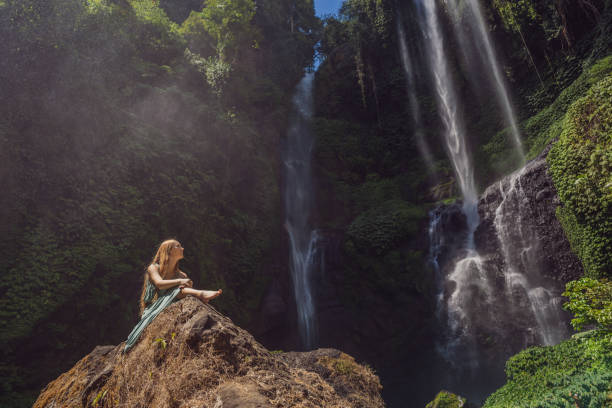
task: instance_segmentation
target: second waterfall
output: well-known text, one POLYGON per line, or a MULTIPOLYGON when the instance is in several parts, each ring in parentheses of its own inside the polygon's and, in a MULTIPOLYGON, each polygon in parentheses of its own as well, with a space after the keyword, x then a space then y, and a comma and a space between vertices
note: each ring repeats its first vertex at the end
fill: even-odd
POLYGON ((313 93, 314 73, 305 73, 305 75, 297 87, 293 99, 293 113, 283 154, 283 159, 285 170, 285 187, 284 191, 285 211, 285 227, 290 239, 290 269, 296 302, 298 318, 298 327, 303 348, 308 349, 315 347, 317 340, 316 318, 312 284, 312 276, 316 264, 318 233, 311 227, 310 218, 312 206, 313 193, 311 171, 311 155, 314 141, 311 129, 311 123, 313 112, 313 93))

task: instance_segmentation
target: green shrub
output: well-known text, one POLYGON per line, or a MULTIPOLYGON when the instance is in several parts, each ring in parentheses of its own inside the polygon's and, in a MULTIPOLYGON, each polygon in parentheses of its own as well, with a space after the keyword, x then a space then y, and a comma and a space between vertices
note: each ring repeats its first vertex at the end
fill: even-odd
POLYGON ((379 206, 363 213, 356 218, 348 228, 347 233, 350 240, 360 249, 380 255, 398 246, 398 244, 404 241, 417 232, 419 223, 426 215, 422 207, 418 207, 401 200, 392 200, 386 202, 379 206))
POLYGON ((551 175, 563 206, 557 213, 574 251, 582 261, 587 276, 594 278, 609 276, 612 270, 612 122, 612 75, 609 75, 590 89, 586 96, 576 101, 569 109, 563 123, 563 129, 560 137, 548 156, 551 175))
POLYGON ((612 72, 612 55, 600 60, 587 69, 569 86, 561 92, 554 102, 521 124, 525 140, 527 154, 528 158, 532 158, 538 155, 544 148, 549 143, 559 136, 561 132, 561 122, 570 105, 585 94, 591 86, 603 79, 612 72))
POLYGON ((539 407, 543 408, 564 407, 578 407, 600 408, 610 404, 609 395, 612 390, 612 333, 600 331, 588 336, 570 339, 554 346, 538 347, 531 347, 510 358, 506 364, 507 383, 491 395, 486 401, 483 408, 524 408, 539 407))
POLYGON ((571 323, 575 330, 581 330, 587 325, 595 325, 600 329, 612 331, 612 283, 606 279, 599 281, 588 278, 584 278, 577 281, 569 282, 563 295, 570 299, 563 307, 571 312, 575 315, 571 323))
MULTIPOLYGON (((536 114, 521 123, 520 128, 526 153, 528 159, 534 158, 551 142, 559 137, 563 129, 563 120, 567 111, 571 104, 581 97, 595 84, 600 81, 612 72, 612 55, 598 61, 585 70, 581 75, 559 94, 555 100, 536 114)), ((491 170, 494 175, 498 176, 512 170, 520 160, 517 156, 516 150, 511 142, 508 127, 494 134, 488 142, 482 146, 477 154, 479 159, 487 162, 486 168, 491 170)), ((487 172, 482 171, 487 183, 494 177, 486 177, 487 172)))
POLYGON ((466 401, 466 399, 447 391, 441 391, 436 395, 435 399, 426 405, 426 408, 459 408, 463 407, 466 401))

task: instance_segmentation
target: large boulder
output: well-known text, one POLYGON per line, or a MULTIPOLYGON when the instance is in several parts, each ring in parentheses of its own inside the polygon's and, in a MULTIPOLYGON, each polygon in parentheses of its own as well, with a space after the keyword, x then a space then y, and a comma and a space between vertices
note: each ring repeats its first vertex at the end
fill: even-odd
POLYGON ((289 407, 385 407, 379 392, 382 388, 378 377, 368 368, 356 363, 352 357, 333 349, 321 349, 309 352, 269 352, 246 331, 235 325, 212 307, 192 298, 186 298, 169 306, 144 331, 137 344, 126 354, 122 354, 124 343, 114 346, 98 346, 71 369, 46 386, 33 407, 106 407, 119 406, 142 407, 189 407, 240 408, 289 407))

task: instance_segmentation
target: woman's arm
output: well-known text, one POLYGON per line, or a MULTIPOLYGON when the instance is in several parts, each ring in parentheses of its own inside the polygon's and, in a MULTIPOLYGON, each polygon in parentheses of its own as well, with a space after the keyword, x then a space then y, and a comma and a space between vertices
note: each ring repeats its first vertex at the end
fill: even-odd
POLYGON ((178 274, 183 278, 187 279, 189 281, 185 284, 180 286, 183 287, 193 287, 193 283, 191 279, 189 278, 187 274, 180 270, 178 270, 178 274))
POLYGON ((160 276, 158 267, 154 265, 150 265, 148 269, 149 277, 151 281, 157 288, 161 290, 170 288, 175 286, 182 285, 186 285, 189 283, 189 279, 164 279, 160 276))

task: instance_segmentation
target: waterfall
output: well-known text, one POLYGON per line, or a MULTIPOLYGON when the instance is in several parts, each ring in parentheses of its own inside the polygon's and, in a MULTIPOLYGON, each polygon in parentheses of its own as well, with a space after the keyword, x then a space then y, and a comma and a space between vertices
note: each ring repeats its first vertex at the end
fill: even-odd
POLYGON ((523 215, 528 211, 526 207, 527 199, 523 189, 521 179, 530 167, 526 166, 499 182, 499 191, 502 198, 501 202, 495 211, 494 224, 504 262, 503 266, 506 294, 511 305, 518 298, 526 298, 533 315, 536 324, 535 331, 538 335, 541 344, 550 345, 556 344, 567 336, 560 311, 561 297, 553 295, 551 291, 541 285, 543 280, 539 260, 542 254, 533 226, 523 221, 523 215))
POLYGON ((479 72, 479 67, 475 67, 472 59, 468 55, 468 48, 475 48, 482 62, 482 66, 492 74, 496 96, 506 121, 509 126, 515 148, 519 154, 523 164, 525 159, 521 141, 520 134, 516 121, 516 117, 513 110, 502 74, 482 13, 478 0, 466 0, 466 6, 468 9, 465 14, 466 24, 461 19, 458 3, 454 1, 448 1, 446 3, 454 18, 453 28, 463 52, 466 60, 472 72, 479 72), (466 37, 466 25, 470 28, 470 36, 469 41, 466 37))
MULTIPOLYGON (((436 307, 435 311, 437 320, 442 321, 442 313, 444 301, 443 277, 440 265, 441 262, 440 258, 442 254, 445 241, 445 237, 443 229, 443 213, 439 206, 433 210, 429 212, 429 218, 430 220, 428 229, 429 247, 428 260, 434 271, 436 286, 436 307)), ((440 342, 437 343, 438 351, 443 353, 443 351, 440 347, 440 342)))
POLYGON ((561 287, 554 280, 555 271, 550 271, 550 248, 546 249, 541 223, 551 218, 542 218, 542 199, 533 192, 542 190, 543 159, 527 165, 489 187, 479 202, 480 224, 474 235, 474 249, 467 248, 466 236, 470 233, 463 210, 458 204, 438 207, 429 213, 429 260, 435 274, 437 286, 436 313, 440 326, 436 338, 435 348, 438 354, 436 362, 439 385, 455 390, 476 403, 503 383, 503 362, 511 355, 527 347, 535 345, 554 345, 568 337, 567 317, 562 311, 561 287))
POLYGON ((406 80, 406 85, 409 103, 414 130, 414 134, 419 151, 424 160, 428 170, 432 175, 434 172, 433 159, 429 148, 425 140, 424 135, 416 92, 416 84, 414 68, 408 47, 406 41, 406 36, 401 15, 398 13, 397 23, 396 25, 399 42, 401 60, 406 80))
POLYGON ((457 109, 459 105, 449 71, 444 49, 441 30, 437 14, 437 8, 434 0, 416 0, 418 8, 423 18, 419 19, 420 23, 426 22, 423 31, 428 52, 440 114, 444 127, 444 139, 464 201, 464 208, 470 228, 474 231, 478 223, 478 217, 476 209, 477 197, 472 165, 467 150, 464 127, 457 109))
MULTIPOLYGON (((444 209, 438 208, 430 213, 429 239, 430 245, 429 259, 437 278, 438 292, 436 299, 438 316, 443 329, 435 346, 448 367, 469 372, 473 384, 495 382, 502 370, 498 363, 520 348, 535 344, 555 344, 566 336, 563 318, 560 312, 560 297, 548 288, 553 284, 542 278, 537 260, 543 256, 532 228, 521 217, 527 199, 519 182, 527 167, 500 182, 498 187, 501 200, 497 205, 493 225, 494 234, 487 245, 497 248, 492 252, 482 251, 475 241, 475 235, 481 221, 478 212, 478 197, 475 185, 473 166, 468 152, 466 133, 458 107, 461 106, 449 68, 445 52, 441 26, 435 0, 414 0, 421 17, 419 21, 429 59, 429 64, 446 146, 463 199, 461 208, 465 219, 461 244, 449 246, 444 240, 452 239, 456 231, 449 230, 444 220, 444 209), (490 350, 497 350, 493 359, 490 350)), ((495 80, 499 103, 512 129, 517 150, 522 154, 516 123, 495 57, 477 3, 467 0, 468 6, 472 11, 477 40, 482 46, 483 60, 495 80)), ((466 375, 456 375, 448 381, 465 387, 466 375)), ((472 389, 475 398, 479 398, 483 389, 472 389)), ((458 41, 466 43, 466 37, 458 41)))
MULTIPOLYGON (((473 270, 480 271, 478 255, 474 249, 474 232, 478 224, 477 196, 471 161, 467 151, 467 146, 463 124, 457 108, 459 104, 446 60, 440 25, 437 13, 437 8, 434 0, 425 0, 421 2, 417 0, 417 6, 422 18, 418 20, 425 24, 422 28, 428 52, 434 83, 439 111, 444 127, 444 137, 446 145, 463 198, 463 211, 466 217, 468 232, 465 247, 467 252, 463 260, 457 263, 454 271, 447 278, 456 283, 455 290, 447 302, 448 326, 452 337, 456 339, 462 337, 462 328, 469 327, 468 316, 464 309, 463 300, 466 293, 465 288, 471 284, 471 279, 482 276, 481 272, 474 275, 473 270)), ((485 276, 480 283, 487 288, 488 282, 485 276)), ((452 354, 452 350, 447 350, 444 354, 452 354)), ((448 342, 447 347, 453 344, 448 342)))
POLYGON ((313 190, 311 176, 311 154, 314 140, 311 131, 311 121, 313 113, 313 93, 314 73, 306 73, 297 87, 292 101, 294 112, 287 136, 283 160, 285 168, 285 190, 284 195, 286 219, 285 226, 290 239, 290 269, 296 302, 298 317, 298 327, 303 348, 312 349, 317 342, 315 311, 311 281, 315 267, 319 235, 317 231, 312 229, 309 222, 312 205, 313 190))

